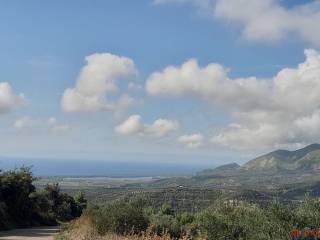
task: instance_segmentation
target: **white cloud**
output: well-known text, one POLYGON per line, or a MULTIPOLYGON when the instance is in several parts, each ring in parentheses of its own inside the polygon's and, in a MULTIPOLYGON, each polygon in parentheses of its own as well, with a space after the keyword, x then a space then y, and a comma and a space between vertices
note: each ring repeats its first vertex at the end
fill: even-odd
POLYGON ((174 131, 178 130, 179 126, 178 122, 165 119, 159 119, 155 120, 152 124, 144 124, 141 119, 141 115, 132 115, 126 120, 115 128, 115 131, 120 134, 124 135, 141 136, 162 137, 163 137, 174 131))
POLYGON ((50 132, 51 133, 55 133, 64 132, 70 130, 71 128, 70 126, 66 124, 60 123, 54 118, 53 117, 46 119, 39 119, 33 118, 29 116, 24 116, 20 118, 19 118, 15 121, 13 125, 16 130, 21 131, 25 131, 35 133, 43 132, 44 133, 50 132))
POLYGON ((210 64, 202 69, 195 60, 190 60, 178 67, 171 66, 150 76, 146 83, 146 90, 149 94, 159 96, 190 96, 198 98, 209 104, 222 107, 230 114, 234 122, 223 129, 211 139, 213 143, 240 149, 247 148, 273 147, 275 146, 305 144, 320 140, 320 54, 313 49, 305 50, 306 60, 296 68, 284 68, 274 77, 270 79, 259 79, 255 77, 232 79, 228 78, 228 71, 222 66, 218 64, 210 64))
POLYGON ((137 73, 134 63, 131 59, 110 54, 111 53, 97 53, 86 57, 86 64, 82 69, 77 80, 75 87, 66 89, 61 100, 61 104, 64 111, 69 112, 83 112, 112 111, 119 106, 115 103, 107 101, 107 94, 116 91, 117 89, 116 81, 123 78, 127 78, 133 76, 137 73))
POLYGON ((115 117, 119 118, 120 117, 125 113, 127 109, 134 105, 140 104, 142 100, 136 99, 126 94, 122 94, 116 102, 114 102, 110 108, 110 110, 112 110, 115 117))
POLYGON ((181 136, 177 139, 178 141, 179 142, 185 145, 186 147, 191 148, 197 148, 203 145, 205 140, 204 136, 201 134, 193 134, 189 135, 185 135, 181 136))
POLYGON ((123 135, 132 135, 139 134, 141 131, 142 133, 143 127, 141 121, 141 116, 137 115, 132 115, 126 120, 115 128, 115 131, 123 135))
POLYGON ((157 119, 154 123, 150 125, 146 124, 144 127, 144 131, 146 135, 149 135, 157 137, 162 137, 167 135, 173 131, 174 131, 178 130, 179 126, 178 122, 164 119, 157 119))
POLYGON ((12 90, 11 86, 6 82, 1 82, 0 85, 0 113, 5 113, 10 111, 15 108, 24 104, 25 100, 24 96, 23 94, 15 95, 12 90))
POLYGON ((319 45, 320 37, 320 29, 314 24, 320 21, 320 1, 315 1, 297 6, 291 9, 288 9, 280 5, 279 1, 271 0, 258 1, 254 0, 217 0, 215 10, 215 16, 219 18, 231 21, 235 23, 240 23, 243 27, 243 36, 249 40, 268 41, 277 41, 286 38, 292 34, 296 34, 303 39, 314 44, 319 45))
POLYGON ((245 39, 266 42, 275 42, 292 36, 293 35, 297 36, 305 41, 318 45, 320 41, 320 29, 318 28, 316 23, 320 22, 320 1, 313 1, 306 3, 302 3, 293 7, 289 8, 282 5, 280 0, 197 0, 155 0, 154 3, 168 3, 172 2, 179 3, 190 3, 203 12, 210 12, 213 17, 238 25, 242 30, 242 35, 245 39))
POLYGON ((259 80, 254 77, 249 78, 232 80, 227 77, 228 70, 221 65, 212 63, 203 68, 200 67, 195 59, 190 59, 178 67, 172 66, 167 67, 161 72, 154 73, 147 79, 146 86, 146 90, 148 94, 156 96, 166 95, 177 96, 181 96, 185 95, 194 96, 210 102, 214 101, 215 103, 232 108, 241 108, 246 109, 259 108, 267 103, 265 102, 268 92, 265 90, 269 88, 269 82, 259 80))

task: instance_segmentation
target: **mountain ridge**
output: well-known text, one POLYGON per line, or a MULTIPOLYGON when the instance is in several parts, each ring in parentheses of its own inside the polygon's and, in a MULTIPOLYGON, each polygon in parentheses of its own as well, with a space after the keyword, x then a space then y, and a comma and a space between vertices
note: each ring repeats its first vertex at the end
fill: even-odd
POLYGON ((216 173, 223 171, 232 171, 236 170, 240 168, 240 165, 236 163, 230 163, 222 165, 221 165, 215 168, 213 168, 205 169, 201 171, 196 173, 197 176, 202 176, 209 175, 209 176, 216 173))
POLYGON ((253 170, 268 171, 272 170, 273 171, 280 171, 287 170, 285 171, 298 170, 316 170, 320 169, 320 144, 315 143, 307 146, 303 148, 292 151, 280 149, 266 154, 249 161, 240 167, 241 170, 253 170))

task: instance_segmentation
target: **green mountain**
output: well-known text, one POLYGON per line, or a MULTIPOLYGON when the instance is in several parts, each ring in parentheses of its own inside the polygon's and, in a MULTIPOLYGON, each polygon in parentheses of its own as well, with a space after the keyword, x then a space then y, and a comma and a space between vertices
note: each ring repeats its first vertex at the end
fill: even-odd
POLYGON ((278 150, 259 157, 248 162, 241 167, 242 170, 247 170, 270 171, 287 171, 294 170, 298 171, 305 170, 303 171, 316 170, 320 170, 320 144, 311 144, 301 149, 293 151, 283 150, 278 150))
POLYGON ((231 164, 227 164, 219 166, 213 169, 206 169, 196 173, 197 176, 203 176, 215 174, 221 172, 228 171, 232 171, 236 170, 240 168, 240 165, 236 163, 229 163, 231 164))
MULTIPOLYGON (((241 166, 235 163, 223 165, 213 169, 206 169, 197 173, 192 176, 168 178, 164 178, 156 180, 150 182, 127 185, 126 187, 138 189, 144 188, 149 191, 169 189, 177 199, 185 195, 184 191, 195 193, 195 198, 198 198, 207 203, 211 202, 196 191, 200 189, 206 192, 209 190, 219 195, 219 199, 233 199, 262 202, 276 198, 286 200, 300 200, 304 198, 306 193, 316 197, 320 197, 320 144, 313 144, 295 151, 279 150, 264 155, 252 160, 241 166)), ((159 195, 163 195, 162 191, 159 195)))
POLYGON ((216 171, 222 171, 235 170, 241 167, 240 166, 240 165, 236 163, 229 163, 231 164, 227 164, 219 166, 214 169, 216 171))

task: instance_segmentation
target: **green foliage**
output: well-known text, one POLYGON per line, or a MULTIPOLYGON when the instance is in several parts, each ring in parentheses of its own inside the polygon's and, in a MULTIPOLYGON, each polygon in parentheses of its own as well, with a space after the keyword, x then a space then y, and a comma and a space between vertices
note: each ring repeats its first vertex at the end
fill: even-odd
POLYGON ((317 199, 306 196, 305 200, 301 203, 299 205, 295 210, 295 211, 297 218, 298 226, 296 226, 300 228, 307 227, 313 229, 320 229, 320 199, 317 199))
POLYGON ((147 205, 142 201, 119 201, 98 206, 89 206, 86 212, 95 221, 95 225, 100 234, 111 233, 122 234, 133 233, 140 233, 146 229, 149 223, 153 232, 159 236, 168 234, 177 239, 187 235, 189 239, 236 240, 272 240, 276 239, 281 240, 285 240, 290 239, 290 231, 296 228, 303 229, 320 229, 320 200, 307 197, 304 201, 296 203, 285 203, 278 201, 273 201, 263 206, 241 201, 223 201, 217 202, 205 210, 197 213, 183 212, 175 212, 169 204, 164 204, 157 210, 147 205))
POLYGON ((8 213, 8 209, 5 202, 0 202, 0 229, 9 229, 13 227, 14 225, 13 221, 8 213))
POLYGON ((169 234, 174 237, 178 237, 182 235, 186 232, 183 226, 183 221, 188 221, 187 217, 184 215, 176 215, 176 214, 173 208, 170 204, 166 203, 164 203, 160 208, 159 212, 149 216, 150 222, 153 227, 154 232, 159 235, 169 234))
POLYGON ((35 188, 32 184, 34 178, 29 168, 20 168, 22 169, 3 172, 1 172, 0 179, 0 201, 4 207, 2 210, 4 216, 5 215, 7 220, 0 224, 5 228, 12 224, 23 226, 27 226, 31 224, 30 221, 24 221, 24 219, 32 219, 32 212, 29 210, 33 208, 33 202, 29 198, 29 194, 35 191, 35 188), (8 225, 8 219, 12 223, 8 225), (4 210, 6 213, 3 212, 4 210))
POLYGON ((82 210, 85 206, 85 200, 84 196, 80 196, 77 198, 78 202, 70 196, 64 193, 61 193, 58 184, 48 185, 44 190, 37 190, 33 184, 34 178, 30 169, 24 167, 10 171, 0 172, 0 229, 7 229, 15 227, 25 227, 27 226, 56 224, 56 220, 63 221, 67 221, 72 219, 81 215, 82 210))
POLYGON ((129 202, 123 201, 118 201, 111 203, 100 206, 90 206, 85 213, 94 216, 96 226, 99 233, 104 234, 108 232, 111 232, 119 234, 138 233, 145 230, 148 226, 149 223, 147 217, 145 216, 143 207, 140 202, 136 201, 129 202))
POLYGON ((265 214, 268 220, 268 226, 270 230, 268 231, 272 231, 271 237, 272 236, 276 236, 281 239, 285 239, 289 238, 289 233, 293 228, 298 227, 298 217, 296 214, 296 210, 295 212, 296 207, 293 203, 289 203, 285 204, 277 200, 275 200, 270 203, 264 210, 264 214, 265 214))
POLYGON ((184 212, 182 213, 178 215, 177 214, 177 218, 181 224, 185 225, 190 223, 194 222, 195 218, 195 215, 187 212, 184 212))
POLYGON ((93 220, 93 225, 100 234, 110 233, 123 234, 135 233, 139 234, 151 225, 153 232, 159 235, 169 234, 176 239, 186 235, 192 239, 205 238, 209 240, 223 239, 234 240, 255 240, 290 239, 289 233, 293 228, 304 229, 320 229, 320 200, 306 195, 305 201, 285 203, 280 201, 271 201, 261 206, 243 201, 217 201, 211 206, 203 211, 194 213, 188 212, 181 212, 174 207, 175 203, 171 205, 166 203, 152 207, 150 199, 146 200, 142 198, 129 198, 100 205, 88 205, 84 193, 79 192, 72 197, 68 194, 62 193, 58 184, 47 185, 44 189, 36 190, 32 183, 34 178, 29 168, 23 168, 0 173, 0 230, 15 227, 20 227, 45 224, 54 224, 58 221, 68 221, 81 215, 82 211, 93 220))
POLYGON ((74 198, 74 200, 81 209, 81 210, 86 209, 87 205, 87 198, 86 200, 85 195, 83 191, 78 191, 80 192, 77 192, 73 198, 74 198))
POLYGON ((270 238, 268 228, 268 220, 261 209, 254 205, 250 205, 245 203, 241 204, 225 203, 220 203, 203 212, 199 217, 199 224, 201 227, 202 232, 205 232, 209 239, 231 239, 229 240, 238 239, 273 239, 275 238, 270 238))
POLYGON ((59 220, 60 221, 67 221, 80 216, 82 212, 82 207, 76 203, 76 201, 72 197, 67 194, 63 193, 60 192, 60 188, 58 184, 54 184, 52 185, 47 185, 45 189, 41 192, 45 199, 47 199, 49 207, 46 211, 51 212, 54 214, 55 219, 59 220))
POLYGON ((161 206, 159 214, 160 213, 162 215, 167 215, 174 216, 175 213, 173 208, 172 207, 172 206, 167 203, 165 203, 161 206))
POLYGON ((161 235, 163 235, 167 233, 174 237, 178 237, 183 234, 182 233, 183 229, 182 230, 181 225, 177 218, 174 218, 176 217, 171 215, 155 214, 157 215, 153 215, 150 220, 156 234, 161 235))

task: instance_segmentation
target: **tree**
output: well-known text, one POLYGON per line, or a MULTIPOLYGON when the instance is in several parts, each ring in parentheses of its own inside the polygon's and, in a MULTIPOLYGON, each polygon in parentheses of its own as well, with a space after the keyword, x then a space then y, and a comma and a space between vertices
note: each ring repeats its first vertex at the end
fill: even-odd
POLYGON ((23 227, 35 225, 43 225, 56 224, 56 220, 64 221, 68 221, 81 215, 83 209, 86 205, 86 200, 83 194, 79 195, 76 202, 74 198, 65 193, 61 193, 59 185, 55 184, 47 185, 43 190, 37 190, 33 184, 34 178, 30 168, 23 167, 23 168, 8 171, 0 172, 0 230, 15 227, 23 227))
POLYGON ((86 200, 85 195, 83 191, 80 191, 76 193, 74 197, 75 202, 76 202, 81 209, 81 211, 85 209, 86 209, 87 205, 87 198, 86 200))
POLYGON ((0 176, 0 202, 4 203, 7 209, 8 214, 13 220, 17 225, 26 226, 30 225, 32 220, 32 215, 33 203, 29 197, 29 195, 35 191, 35 187, 32 183, 35 179, 32 174, 31 169, 26 167, 22 167, 22 168, 9 171, 2 172, 0 176))

